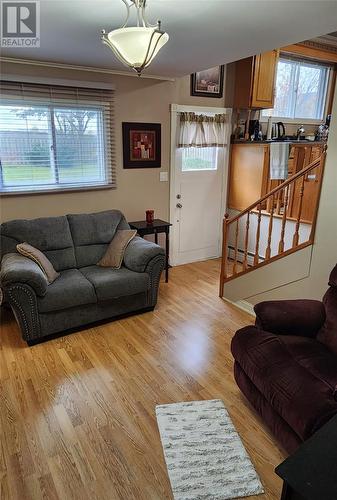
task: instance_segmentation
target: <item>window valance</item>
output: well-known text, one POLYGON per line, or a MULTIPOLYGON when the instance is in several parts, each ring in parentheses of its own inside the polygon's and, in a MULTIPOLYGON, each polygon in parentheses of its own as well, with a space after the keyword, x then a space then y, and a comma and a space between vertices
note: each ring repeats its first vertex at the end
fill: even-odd
POLYGON ((217 114, 210 116, 209 115, 197 114, 193 112, 182 112, 180 115, 180 129, 178 143, 178 147, 188 148, 191 147, 224 147, 226 144, 227 122, 227 116, 224 114, 217 114))

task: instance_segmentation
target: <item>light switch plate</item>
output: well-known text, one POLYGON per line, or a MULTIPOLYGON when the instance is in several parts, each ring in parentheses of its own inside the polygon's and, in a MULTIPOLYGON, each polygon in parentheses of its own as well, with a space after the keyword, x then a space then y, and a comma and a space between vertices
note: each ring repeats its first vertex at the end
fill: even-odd
POLYGON ((168 182, 168 172, 166 171, 162 171, 164 172, 160 172, 160 181, 163 182, 168 182))

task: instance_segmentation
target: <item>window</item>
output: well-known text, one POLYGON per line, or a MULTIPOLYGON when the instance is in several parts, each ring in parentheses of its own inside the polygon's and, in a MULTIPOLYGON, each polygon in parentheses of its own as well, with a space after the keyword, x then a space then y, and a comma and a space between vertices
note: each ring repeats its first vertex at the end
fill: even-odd
POLYGON ((270 116, 300 120, 322 120, 324 116, 330 70, 329 66, 317 63, 294 58, 281 57, 278 63, 276 83, 276 87, 275 104, 273 110, 263 110, 262 116, 270 116))
POLYGON ((217 156, 218 148, 214 147, 190 147, 186 148, 182 148, 182 171, 205 170, 217 170, 217 156))
POLYGON ((0 183, 2 192, 29 192, 71 189, 80 189, 93 187, 114 186, 114 171, 112 161, 110 133, 110 99, 104 102, 90 89, 86 89, 86 96, 81 99, 76 88, 77 99, 73 95, 71 90, 66 99, 62 88, 62 95, 57 95, 57 91, 51 92, 53 98, 46 98, 44 89, 39 88, 39 97, 28 92, 23 96, 19 93, 14 100, 9 96, 1 101, 0 108, 0 158, 1 162, 0 183))

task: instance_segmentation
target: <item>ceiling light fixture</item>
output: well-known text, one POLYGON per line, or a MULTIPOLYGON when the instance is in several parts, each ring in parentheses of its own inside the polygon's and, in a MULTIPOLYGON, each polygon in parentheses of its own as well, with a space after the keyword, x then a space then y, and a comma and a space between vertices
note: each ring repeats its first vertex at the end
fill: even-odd
POLYGON ((127 16, 124 25, 120 28, 107 33, 103 29, 101 32, 101 38, 103 43, 108 46, 122 63, 134 69, 140 76, 144 68, 148 67, 161 48, 165 45, 169 38, 169 35, 161 29, 161 20, 155 25, 150 25, 147 21, 145 16, 146 0, 130 0, 131 4, 126 0, 121 0, 125 3, 127 10, 127 16), (127 27, 130 15, 130 8, 136 7, 137 22, 137 26, 133 27, 127 27))

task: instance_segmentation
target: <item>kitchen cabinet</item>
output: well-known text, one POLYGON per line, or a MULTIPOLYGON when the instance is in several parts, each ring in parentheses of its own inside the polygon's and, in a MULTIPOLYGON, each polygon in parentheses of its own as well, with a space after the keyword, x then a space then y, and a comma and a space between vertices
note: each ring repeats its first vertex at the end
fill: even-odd
MULTIPOLYGON (((301 220, 304 221, 312 222, 314 217, 318 201, 321 171, 319 167, 316 167, 305 176, 304 183, 304 192, 301 211, 301 220)), ((294 147, 295 151, 294 155, 297 160, 294 173, 299 171, 320 156, 321 152, 321 148, 316 146, 312 146, 299 147, 294 147)), ((290 198, 289 209, 289 217, 297 218, 299 207, 301 184, 302 186, 302 181, 298 180, 293 187, 290 198)))
POLYGON ((275 83, 279 50, 273 50, 255 56, 240 60, 235 63, 235 80, 234 107, 245 109, 253 108, 257 109, 272 108, 274 105, 275 83))
POLYGON ((233 144, 231 151, 230 173, 228 199, 229 201, 228 205, 230 209, 243 210, 253 203, 265 194, 267 186, 269 163, 269 144, 252 144, 233 144))
MULTIPOLYGON (((228 194, 228 208, 242 211, 283 182, 280 180, 271 180, 269 174, 269 156, 270 152, 268 143, 251 143, 232 144, 228 194)), ((318 166, 306 176, 304 183, 304 193, 301 212, 301 221, 306 222, 312 222, 318 201, 321 171, 318 166)), ((321 155, 322 147, 319 143, 313 144, 302 144, 292 143, 290 149, 288 168, 288 178, 304 168, 316 158, 321 155)), ((291 189, 287 213, 287 218, 296 220, 298 214, 301 185, 302 181, 298 180, 291 189)), ((268 213, 270 207, 262 206, 263 210, 268 213)))

